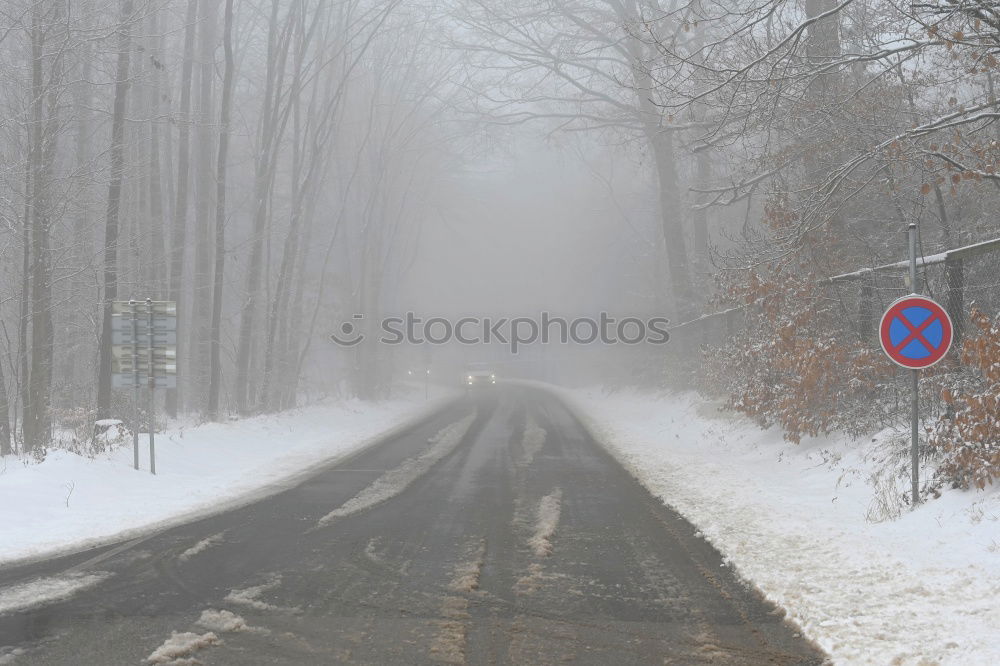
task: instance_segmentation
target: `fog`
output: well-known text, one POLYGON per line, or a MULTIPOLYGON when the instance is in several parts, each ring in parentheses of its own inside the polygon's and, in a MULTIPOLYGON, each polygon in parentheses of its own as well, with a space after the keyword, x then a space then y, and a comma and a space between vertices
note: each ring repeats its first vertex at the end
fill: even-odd
MULTIPOLYGON (((0 122, 0 259, 0 431, 32 448, 44 442, 59 419, 117 417, 131 402, 129 373, 117 335, 129 299, 176 304, 176 341, 166 344, 157 409, 211 420, 280 410, 331 394, 377 400, 419 370, 449 385, 467 362, 484 358, 511 375, 594 382, 692 386, 741 396, 770 365, 719 375, 717 359, 753 359, 761 351, 737 330, 778 331, 818 303, 836 303, 836 339, 870 348, 866 322, 895 288, 849 280, 818 298, 808 285, 833 284, 829 278, 903 258, 902 230, 916 223, 925 255, 996 236, 992 124, 992 73, 966 72, 920 21, 876 0, 818 15, 815 3, 787 3, 776 9, 782 29, 761 27, 770 3, 738 3, 738 11, 699 3, 517 2, 358 0, 275 0, 256 5, 239 0, 95 0, 73 11, 57 0, 12 0, 0 19, 0 76, 5 117, 0 122), (384 319, 408 314, 456 321, 462 317, 669 318, 672 341, 524 344, 516 353, 506 344, 387 344, 374 339, 384 319), (923 62, 897 68, 880 45, 899 44, 905 33, 923 62), (366 338, 356 346, 333 339, 347 324, 366 338), (782 303, 775 321, 760 320, 757 306, 782 303), (944 145, 941 132, 957 128, 966 133, 944 145)), ((966 15, 959 9, 933 24, 958 31, 966 15)), ((963 299, 956 295, 954 318, 968 317, 963 299)), ((992 278, 968 275, 970 289, 992 278)))
MULTIPOLYGON (((443 193, 440 211, 424 224, 413 266, 401 288, 400 301, 405 307, 427 313, 532 315, 542 310, 569 315, 583 315, 599 309, 635 309, 636 297, 622 291, 633 269, 629 260, 643 242, 609 202, 600 182, 573 152, 548 145, 538 137, 529 135, 517 139, 503 154, 492 156, 486 163, 455 175, 449 191, 443 193)), ((652 227, 652 215, 637 223, 652 227)))

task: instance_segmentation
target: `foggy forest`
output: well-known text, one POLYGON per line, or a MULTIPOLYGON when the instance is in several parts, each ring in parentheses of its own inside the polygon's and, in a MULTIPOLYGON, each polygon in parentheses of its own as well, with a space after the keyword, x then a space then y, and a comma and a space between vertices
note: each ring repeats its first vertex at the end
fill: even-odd
MULTIPOLYGON (((157 393, 159 411, 209 421, 284 410, 311 392, 377 399, 401 375, 448 365, 414 349, 336 349, 327 336, 355 313, 532 313, 542 309, 572 314, 601 308, 664 315, 676 328, 670 345, 604 354, 566 350, 545 372, 601 378, 615 385, 694 386, 726 396, 732 406, 797 437, 845 428, 857 431, 892 421, 901 380, 871 340, 874 318, 902 287, 906 272, 871 270, 906 259, 906 228, 916 223, 925 284, 945 295, 958 333, 976 344, 936 375, 922 397, 942 416, 934 436, 952 459, 956 481, 980 485, 997 473, 996 455, 974 447, 992 437, 963 426, 962 417, 996 410, 997 328, 997 202, 998 114, 994 83, 1000 37, 1000 14, 992 3, 972 0, 911 4, 877 0, 712 3, 599 0, 424 1, 380 0, 8 0, 0 11, 0 216, 0 445, 5 454, 42 455, 59 429, 91 430, 95 420, 125 417, 132 395, 111 385, 112 302, 131 299, 177 302, 177 388, 157 393)), ((511 363, 510 375, 538 376, 536 361, 511 363)))
POLYGON ((0 0, 0 664, 470 664, 1000 665, 1000 1, 979 0, 0 0))

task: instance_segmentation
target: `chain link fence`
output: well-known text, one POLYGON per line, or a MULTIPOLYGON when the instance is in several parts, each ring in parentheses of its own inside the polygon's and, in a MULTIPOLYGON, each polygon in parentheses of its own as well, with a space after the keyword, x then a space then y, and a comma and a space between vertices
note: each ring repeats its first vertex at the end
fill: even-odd
MULTIPOLYGON (((994 317, 1000 310, 1000 238, 950 250, 918 259, 918 275, 920 292, 933 298, 944 306, 952 319, 955 337, 950 357, 955 359, 966 335, 976 335, 969 315, 975 307, 994 317)), ((881 354, 877 330, 881 316, 893 301, 914 291, 909 282, 909 261, 865 268, 829 278, 823 286, 824 293, 839 310, 848 331, 852 331, 863 346, 881 354)), ((671 384, 683 388, 698 387, 704 357, 744 329, 748 311, 747 307, 734 307, 672 326, 667 365, 671 384)), ((902 396, 910 390, 906 373, 898 373, 894 385, 886 389, 902 396)), ((926 400, 931 414, 941 412, 941 404, 928 385, 926 400)))

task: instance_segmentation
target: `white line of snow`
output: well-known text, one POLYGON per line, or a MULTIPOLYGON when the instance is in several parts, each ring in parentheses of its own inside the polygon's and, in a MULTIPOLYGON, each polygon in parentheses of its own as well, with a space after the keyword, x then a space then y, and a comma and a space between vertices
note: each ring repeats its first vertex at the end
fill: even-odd
POLYGON ((519 462, 523 465, 531 465, 535 457, 541 449, 546 441, 547 433, 545 429, 540 427, 533 418, 529 415, 526 422, 524 433, 522 439, 522 445, 523 453, 519 462))
POLYGON ((485 562, 486 546, 486 540, 482 538, 471 552, 470 557, 456 566, 453 572, 453 577, 450 587, 453 591, 464 593, 470 593, 478 590, 482 568, 485 562))
POLYGON ((81 590, 92 587, 112 576, 110 572, 89 572, 91 573, 65 574, 60 576, 41 578, 9 587, 0 590, 0 615, 68 599, 81 590))
POLYGON ((0 646, 0 666, 5 666, 9 664, 15 663, 15 660, 26 652, 25 648, 6 646, 0 646))
MULTIPOLYGON (((219 645, 223 642, 212 631, 201 635, 191 632, 180 632, 173 631, 170 637, 152 653, 146 658, 146 662, 152 664, 165 664, 174 662, 197 651, 212 646, 219 645)), ((190 663, 201 663, 199 662, 186 662, 190 663)))
POLYGON ((204 539, 200 541, 180 554, 178 558, 182 563, 206 550, 216 545, 223 544, 225 532, 221 532, 204 539))
POLYGON ((266 629, 249 625, 243 617, 227 610, 205 609, 201 614, 196 624, 211 631, 221 633, 253 632, 254 633, 269 633, 266 629))
POLYGON ((342 505, 321 518, 318 524, 324 526, 339 518, 365 510, 383 502, 403 492, 410 484, 423 475, 436 463, 452 452, 462 441, 477 416, 475 411, 461 420, 444 428, 429 440, 431 446, 421 454, 405 461, 399 466, 387 472, 342 505))
POLYGON ((438 630, 430 650, 436 661, 454 664, 467 664, 466 654, 467 630, 466 623, 470 617, 468 611, 470 604, 468 596, 478 590, 481 571, 484 563, 486 544, 485 539, 481 539, 479 543, 470 548, 468 559, 458 564, 453 571, 453 577, 449 588, 458 595, 446 595, 442 600, 440 609, 441 619, 437 622, 438 630))
POLYGON ((281 576, 275 575, 266 582, 260 585, 239 589, 235 589, 229 592, 224 601, 254 608, 260 610, 281 610, 281 608, 275 605, 266 602, 260 601, 259 597, 265 592, 275 588, 281 583, 281 576))
POLYGON ((558 487, 556 490, 542 498, 538 507, 534 533, 529 542, 536 556, 540 558, 549 556, 552 551, 551 539, 559 523, 561 512, 561 503, 562 491, 558 487))

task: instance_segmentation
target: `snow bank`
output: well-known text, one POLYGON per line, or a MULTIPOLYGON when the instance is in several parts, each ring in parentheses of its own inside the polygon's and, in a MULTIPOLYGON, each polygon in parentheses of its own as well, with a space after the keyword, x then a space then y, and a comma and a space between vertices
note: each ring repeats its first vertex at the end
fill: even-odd
POLYGON ((597 391, 561 391, 610 450, 648 489, 693 522, 745 579, 754 583, 839 664, 1000 664, 1000 487, 984 492, 950 491, 912 511, 904 510, 897 520, 874 523, 867 521, 882 492, 870 484, 881 471, 872 450, 892 433, 883 433, 874 441, 853 442, 843 437, 817 438, 795 445, 784 442, 778 430, 763 431, 744 418, 727 415, 695 394, 660 396, 629 392, 606 396, 597 391))
POLYGON ((0 523, 4 532, 0 544, 0 563, 46 555, 137 535, 141 532, 227 508, 280 489, 315 470, 316 465, 355 451, 399 425, 423 414, 453 394, 441 391, 425 402, 422 387, 408 396, 373 404, 355 401, 324 404, 244 420, 172 429, 156 435, 156 476, 148 473, 148 437, 140 436, 141 471, 133 470, 132 444, 91 460, 61 449, 50 451, 44 461, 28 463, 12 456, 0 458, 0 523))

